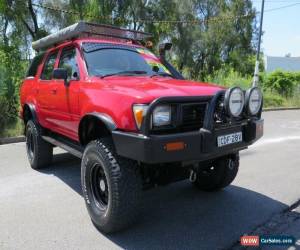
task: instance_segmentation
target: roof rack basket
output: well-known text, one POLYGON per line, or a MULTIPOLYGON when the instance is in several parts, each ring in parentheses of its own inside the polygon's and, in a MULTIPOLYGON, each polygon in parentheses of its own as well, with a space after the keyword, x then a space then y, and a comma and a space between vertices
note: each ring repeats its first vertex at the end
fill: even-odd
POLYGON ((101 37, 107 37, 121 39, 128 41, 140 42, 149 38, 152 37, 152 34, 144 32, 121 28, 109 25, 99 24, 81 21, 79 22, 60 30, 57 32, 40 39, 32 43, 32 48, 38 51, 46 49, 52 46, 60 43, 65 41, 80 37, 92 36, 101 37))

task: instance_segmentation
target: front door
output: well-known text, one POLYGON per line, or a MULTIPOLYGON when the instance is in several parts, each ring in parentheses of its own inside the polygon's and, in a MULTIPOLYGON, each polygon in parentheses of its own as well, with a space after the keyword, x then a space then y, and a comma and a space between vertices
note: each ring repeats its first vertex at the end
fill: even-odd
POLYGON ((54 51, 49 53, 44 64, 40 77, 38 81, 37 92, 37 100, 38 98, 37 107, 39 116, 38 119, 42 126, 51 129, 53 129, 54 126, 53 119, 55 116, 55 106, 51 99, 52 94, 53 96, 52 85, 53 85, 55 80, 52 79, 52 73, 55 66, 56 60, 58 53, 58 51, 54 51))
POLYGON ((54 80, 52 84, 52 90, 54 94, 51 97, 54 104, 56 113, 55 118, 53 121, 55 124, 58 132, 62 134, 72 138, 76 141, 78 139, 77 122, 79 114, 79 95, 80 83, 79 79, 80 79, 76 55, 77 55, 75 47, 67 47, 62 49, 59 58, 58 68, 62 68, 67 69, 68 73, 67 85, 65 85, 63 80, 54 80))

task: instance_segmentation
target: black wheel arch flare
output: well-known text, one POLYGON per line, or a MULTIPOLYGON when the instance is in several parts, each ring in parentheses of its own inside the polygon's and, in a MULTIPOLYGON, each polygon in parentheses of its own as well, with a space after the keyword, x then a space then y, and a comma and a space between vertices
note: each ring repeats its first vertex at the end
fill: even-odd
POLYGON ((25 103, 23 109, 23 111, 22 118, 25 124, 29 121, 28 120, 32 119, 34 122, 38 124, 38 119, 35 105, 32 103, 25 103), (28 112, 30 113, 27 113, 28 112))
POLYGON ((104 113, 92 112, 84 115, 81 120, 79 124, 78 132, 80 144, 83 145, 87 144, 87 134, 86 136, 87 130, 87 123, 91 121, 98 121, 102 126, 103 127, 100 126, 98 131, 99 135, 103 135, 104 136, 113 131, 117 129, 117 126, 113 119, 108 115, 104 113))

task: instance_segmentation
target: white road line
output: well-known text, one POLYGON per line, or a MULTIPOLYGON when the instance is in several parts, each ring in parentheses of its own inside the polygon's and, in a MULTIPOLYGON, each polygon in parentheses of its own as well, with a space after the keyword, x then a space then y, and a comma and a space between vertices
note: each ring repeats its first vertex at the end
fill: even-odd
POLYGON ((255 142, 253 146, 263 146, 269 144, 279 143, 283 142, 288 141, 300 140, 300 136, 284 136, 286 137, 281 137, 269 139, 265 139, 257 142, 256 143, 255 142))
POLYGON ((10 143, 4 144, 0 144, 0 147, 15 146, 23 146, 25 142, 19 142, 15 143, 10 143))

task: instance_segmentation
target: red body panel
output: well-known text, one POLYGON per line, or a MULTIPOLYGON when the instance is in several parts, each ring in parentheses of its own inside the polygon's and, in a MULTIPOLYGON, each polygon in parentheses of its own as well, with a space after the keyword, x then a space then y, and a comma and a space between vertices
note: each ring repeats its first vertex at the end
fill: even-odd
POLYGON ((103 79, 96 77, 89 77, 87 73, 86 66, 79 48, 83 41, 92 41, 97 42, 114 43, 111 41, 104 41, 97 39, 78 39, 72 42, 67 42, 48 50, 43 61, 39 67, 36 77, 30 77, 25 79, 22 85, 20 94, 22 108, 27 102, 35 105, 36 110, 39 123, 44 127, 59 133, 75 140, 78 140, 78 131, 80 120, 87 114, 93 112, 105 113, 111 117, 117 125, 118 129, 126 131, 137 131, 132 111, 132 105, 136 103, 149 103, 158 97, 167 96, 208 96, 213 95, 223 87, 210 84, 169 78, 156 76, 152 78, 148 76, 111 76, 103 79), (59 48, 59 54, 56 60, 55 67, 57 67, 60 54, 63 47, 71 45, 77 46, 77 55, 76 57, 80 75, 80 80, 73 80, 67 88, 64 84, 62 80, 41 80, 40 75, 48 53, 59 48))

